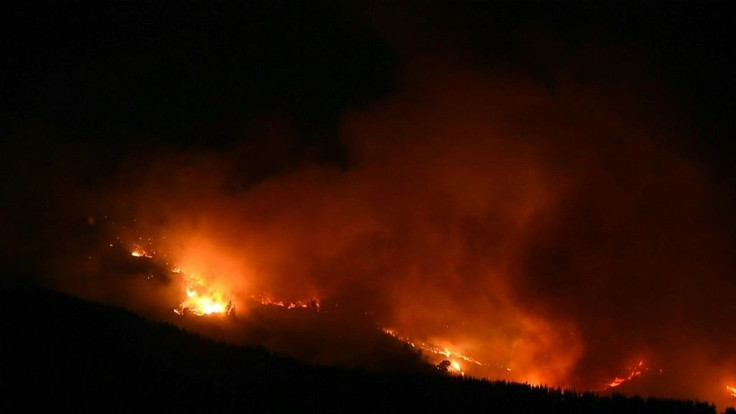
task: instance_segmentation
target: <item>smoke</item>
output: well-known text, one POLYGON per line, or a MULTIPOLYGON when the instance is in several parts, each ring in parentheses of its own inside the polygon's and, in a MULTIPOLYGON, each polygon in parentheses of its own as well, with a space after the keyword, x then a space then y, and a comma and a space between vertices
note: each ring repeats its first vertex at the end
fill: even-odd
POLYGON ((704 376, 726 375, 722 368, 731 363, 733 342, 726 334, 734 323, 727 316, 734 289, 728 282, 729 256, 716 187, 709 182, 706 169, 688 157, 678 141, 678 126, 669 124, 656 90, 641 91, 644 100, 629 95, 619 82, 600 82, 590 86, 560 79, 553 94, 546 85, 525 77, 480 67, 440 67, 437 61, 410 67, 403 92, 345 117, 340 135, 349 155, 348 167, 308 164, 253 182, 246 180, 250 166, 241 162, 237 152, 161 153, 129 160, 120 173, 130 190, 124 197, 134 203, 134 233, 148 238, 179 267, 209 278, 209 282, 232 295, 242 315, 248 313, 250 295, 257 294, 293 300, 316 297, 336 302, 347 312, 370 314, 380 326, 390 327, 407 336, 450 348, 491 365, 476 374, 592 390, 640 359, 674 373, 677 396, 721 398, 720 378, 701 391, 704 376))
MULTIPOLYGON (((337 352, 338 344, 321 351, 270 331, 267 325, 282 316, 264 315, 250 298, 255 294, 291 300, 320 298, 366 324, 366 319, 410 337, 472 356, 487 365, 467 368, 471 374, 583 389, 602 389, 604 383, 640 360, 661 371, 662 381, 641 384, 639 392, 726 402, 725 384, 736 379, 733 303, 733 216, 727 192, 711 178, 709 170, 689 153, 683 135, 695 133, 665 87, 637 56, 617 50, 596 51, 595 59, 550 45, 541 53, 566 53, 568 63, 550 67, 544 78, 501 65, 473 63, 446 56, 420 57, 404 66, 399 89, 391 96, 344 114, 338 136, 346 155, 344 164, 291 160, 299 141, 289 129, 248 129, 244 134, 269 133, 261 147, 251 138, 217 149, 156 148, 125 154, 109 182, 89 182, 90 170, 47 164, 41 177, 3 185, 26 198, 49 198, 49 212, 14 212, 4 229, 2 250, 9 261, 31 263, 61 289, 173 320, 170 311, 182 298, 182 283, 165 268, 178 266, 232 297, 246 337, 276 350, 322 362, 352 364, 369 351, 337 352), (156 250, 159 259, 134 265, 127 252, 136 245, 156 250)), ((367 326, 353 326, 342 320, 315 329, 323 338, 341 332, 354 344, 367 326)), ((291 327, 322 323, 305 316, 291 327)), ((5 154, 35 154, 41 151, 15 148, 5 154)), ((70 147, 64 159, 88 157, 70 147)), ((385 346, 376 338, 370 347, 385 346)))

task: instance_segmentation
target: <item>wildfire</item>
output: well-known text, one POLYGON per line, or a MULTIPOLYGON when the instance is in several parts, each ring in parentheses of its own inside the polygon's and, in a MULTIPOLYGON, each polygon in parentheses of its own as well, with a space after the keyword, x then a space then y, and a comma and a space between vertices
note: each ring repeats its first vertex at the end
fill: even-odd
POLYGON ((135 257, 152 258, 154 253, 145 250, 139 246, 134 246, 133 250, 131 251, 131 255, 135 257))
MULTIPOLYGON (((414 341, 406 337, 400 335, 396 330, 388 328, 383 328, 382 331, 398 340, 407 344, 415 348, 418 348, 427 353, 445 358, 437 366, 451 372, 465 377, 465 372, 458 361, 461 360, 479 366, 488 366, 488 365, 470 357, 450 350, 446 347, 442 348, 435 345, 420 341, 414 341)), ((510 371, 510 368, 505 368, 506 371, 510 371)))
MULTIPOLYGON (((182 300, 173 310, 177 315, 214 316, 225 316, 233 314, 235 310, 231 298, 212 279, 200 276, 197 272, 191 272, 179 266, 170 265, 165 254, 158 255, 153 247, 145 249, 136 244, 130 251, 131 257, 160 260, 171 273, 178 276, 182 281, 182 300)), ((466 376, 466 369, 473 375, 473 366, 494 368, 509 372, 511 368, 497 364, 487 364, 471 357, 452 350, 448 347, 418 340, 403 336, 395 329, 381 328, 383 332, 404 343, 420 350, 427 355, 429 360, 436 365, 438 369, 454 375, 466 376)), ((288 310, 297 309, 320 309, 321 301, 317 298, 306 300, 287 300, 277 299, 271 296, 253 294, 249 298, 259 304, 266 306, 277 306, 288 310)), ((645 366, 643 359, 629 368, 624 376, 617 376, 605 383, 604 390, 608 390, 619 387, 623 384, 649 371, 649 367, 645 366)), ((736 398, 736 387, 729 384, 725 387, 731 397, 736 398)))
POLYGON ((470 363, 480 366, 486 365, 479 361, 467 356, 458 353, 450 350, 446 347, 444 348, 440 348, 433 345, 422 342, 420 342, 420 348, 436 355, 440 355, 444 356, 448 358, 457 358, 470 363))
POLYGON ((453 360, 448 368, 452 371, 457 373, 462 376, 465 376, 465 373, 458 362, 453 360))
POLYGON ((640 360, 639 363, 634 366, 630 369, 629 374, 625 377, 616 377, 611 381, 607 383, 605 389, 609 389, 617 387, 626 382, 632 380, 632 379, 641 375, 643 371, 647 369, 643 366, 644 362, 643 360, 640 360))
POLYGON ((413 341, 406 337, 401 336, 396 330, 388 328, 382 328, 382 331, 387 334, 402 342, 403 342, 415 348, 416 346, 413 341))
POLYGON ((263 305, 272 306, 276 306, 285 308, 290 310, 296 308, 307 309, 311 308, 315 309, 319 309, 321 305, 320 299, 313 298, 308 301, 303 301, 299 300, 295 301, 291 301, 277 300, 271 297, 262 296, 258 295, 252 295, 251 299, 263 305))
MULTIPOLYGON (((231 300, 219 290, 213 287, 206 279, 184 271, 178 266, 172 266, 169 272, 182 276, 185 282, 185 290, 186 296, 174 310, 175 314, 182 315, 192 314, 197 316, 218 315, 229 315, 234 313, 234 307, 231 300)), ((294 309, 320 309, 321 302, 317 297, 309 300, 298 300, 294 301, 280 300, 268 296, 252 295, 251 299, 258 303, 268 306, 278 306, 289 310, 294 309)), ((131 256, 138 258, 146 258, 153 259, 155 254, 154 250, 146 250, 138 245, 134 245, 131 251, 131 256)))
MULTIPOLYGON (((204 279, 184 272, 178 267, 173 267, 169 270, 175 274, 183 275, 186 282, 186 298, 173 311, 180 315, 193 314, 198 316, 213 315, 228 315, 234 313, 234 308, 231 300, 227 299, 225 295, 208 285, 204 279)), ((131 251, 131 256, 139 258, 154 258, 155 252, 145 250, 136 244, 131 251)))
POLYGON ((736 387, 728 385, 726 385, 726 388, 728 392, 729 392, 731 396, 736 398, 736 387))
POLYGON ((180 315, 191 313, 198 316, 211 315, 215 314, 228 315, 234 311, 233 306, 231 301, 226 299, 223 295, 207 287, 202 280, 187 274, 188 279, 186 293, 187 298, 173 311, 180 315))

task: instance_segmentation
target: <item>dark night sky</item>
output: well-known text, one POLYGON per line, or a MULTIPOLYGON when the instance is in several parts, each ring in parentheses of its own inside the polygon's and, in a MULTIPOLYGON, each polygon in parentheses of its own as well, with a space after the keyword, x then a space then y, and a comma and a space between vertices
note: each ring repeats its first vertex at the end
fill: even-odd
MULTIPOLYGON (((732 312, 736 187, 734 164, 736 129, 736 18, 726 1, 344 2, 331 1, 167 2, 110 1, 106 2, 21 2, 3 11, 1 19, 0 112, 0 257, 3 267, 36 272, 63 289, 97 283, 83 294, 134 307, 94 278, 110 269, 98 247, 133 234, 180 235, 182 242, 166 241, 173 251, 201 234, 207 251, 223 261, 245 257, 247 278, 230 280, 233 290, 255 287, 291 296, 310 291, 375 315, 379 322, 433 338, 463 338, 468 349, 537 378, 580 386, 610 375, 640 354, 659 354, 662 364, 688 360, 733 371, 735 339, 722 335, 735 329, 732 312)), ((705 382, 695 376, 682 379, 666 395, 711 397, 700 388, 736 377, 736 371, 705 382)))
POLYGON ((347 6, 334 2, 226 2, 222 4, 112 1, 95 3, 67 2, 15 6, 4 14, 3 70, 4 134, 11 137, 30 125, 47 127, 55 137, 47 149, 53 152, 55 144, 92 146, 93 151, 112 157, 164 143, 179 146, 220 146, 247 138, 242 126, 266 118, 277 118, 292 127, 299 147, 295 156, 339 161, 342 150, 335 136, 342 114, 400 88, 400 73, 408 55, 438 48, 453 49, 475 62, 511 64, 522 71, 554 83, 548 62, 527 49, 537 40, 567 43, 573 48, 612 44, 636 49, 648 57, 703 134, 686 143, 730 183, 734 183, 730 155, 736 126, 732 116, 736 103, 736 84, 732 69, 734 62, 734 19, 725 2, 530 2, 446 3, 376 2, 347 6))
POLYGON ((335 158, 335 133, 340 115, 346 108, 359 106, 389 91, 398 59, 391 47, 354 18, 329 5, 292 2, 243 2, 214 7, 205 3, 177 3, 109 2, 92 5, 75 3, 28 8, 7 14, 5 54, 4 98, 8 100, 9 118, 5 123, 14 132, 21 124, 43 124, 54 130, 60 141, 83 142, 104 153, 118 154, 147 148, 163 143, 178 146, 221 146, 243 138, 242 129, 250 120, 274 117, 290 123, 304 152, 312 152, 314 157, 335 158))

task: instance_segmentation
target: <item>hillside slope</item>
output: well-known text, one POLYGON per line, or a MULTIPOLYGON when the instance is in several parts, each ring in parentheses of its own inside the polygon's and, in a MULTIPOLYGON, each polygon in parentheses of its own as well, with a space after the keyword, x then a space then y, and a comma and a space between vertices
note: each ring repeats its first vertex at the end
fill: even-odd
POLYGON ((91 303, 46 290, 25 288, 5 290, 0 293, 2 345, 0 364, 0 386, 6 396, 1 404, 20 405, 24 411, 34 411, 46 407, 79 411, 118 411, 145 410, 227 412, 447 412, 451 411, 520 413, 537 412, 566 413, 580 412, 631 413, 715 413, 714 406, 701 403, 582 394, 516 384, 449 377, 438 373, 372 372, 315 366, 272 355, 264 349, 241 347, 212 341, 168 325, 152 323, 132 313, 109 306, 91 303))

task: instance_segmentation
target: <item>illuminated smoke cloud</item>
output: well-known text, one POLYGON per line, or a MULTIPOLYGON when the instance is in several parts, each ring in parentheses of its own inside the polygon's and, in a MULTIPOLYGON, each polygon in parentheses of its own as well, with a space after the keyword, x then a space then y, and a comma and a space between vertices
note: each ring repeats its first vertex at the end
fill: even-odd
MULTIPOLYGON (((300 304, 314 297, 338 307, 343 315, 362 315, 394 335, 423 343, 424 351, 451 358, 450 353, 464 355, 448 367, 473 375, 602 391, 611 384, 646 393, 729 402, 729 384, 736 384, 734 297, 732 219, 726 193, 713 182, 707 168, 687 153, 682 136, 691 126, 677 121, 680 108, 667 100, 667 90, 635 55, 612 49, 594 61, 560 47, 549 46, 540 53, 569 53, 570 67, 554 67, 545 81, 501 65, 470 64, 448 56, 420 57, 406 64, 397 93, 344 115, 339 134, 345 163, 303 162, 258 177, 251 148, 237 143, 215 150, 160 149, 131 155, 120 164, 113 188, 76 189, 62 215, 81 218, 72 227, 67 222, 50 231, 58 245, 19 253, 7 242, 5 250, 29 260, 37 252, 50 258, 44 269, 65 290, 177 320, 172 312, 194 282, 179 278, 173 267, 207 283, 199 292, 217 292, 262 344, 301 357, 313 351, 274 335, 259 323, 268 320, 254 296, 300 304), (137 245, 142 263, 126 259, 137 245), (590 71, 592 80, 580 81, 574 72, 590 71), (91 254, 77 258, 74 247, 91 254), (644 379, 649 371, 662 380, 644 379)), ((276 132, 261 164, 276 164, 287 158, 294 139, 289 132, 276 132)), ((365 330, 341 320, 320 329, 323 335, 357 336, 365 330)), ((316 318, 303 316, 304 324, 320 324, 316 318)), ((49 199, 63 200, 62 190, 49 199)))
MULTIPOLYGON (((252 295, 268 295, 294 301, 314 297, 332 300, 348 312, 370 314, 381 327, 484 361, 485 367, 466 367, 472 374, 596 390, 643 358, 668 372, 669 389, 688 396, 718 397, 733 344, 711 325, 702 325, 703 317, 725 330, 732 321, 712 316, 726 311, 733 288, 725 284, 728 259, 724 235, 711 217, 718 207, 718 189, 708 183, 707 172, 678 147, 677 126, 661 122, 660 115, 621 91, 624 85, 606 81, 588 86, 562 79, 552 95, 544 85, 523 77, 479 67, 437 67, 430 72, 418 65, 401 93, 346 117, 341 134, 351 160, 347 168, 311 164, 243 187, 233 180, 249 167, 226 153, 154 155, 122 175, 140 177, 128 197, 135 201, 136 233, 147 235, 178 266, 210 277, 231 295, 240 314, 247 315, 252 295)), ((658 100, 658 89, 641 92, 649 99, 658 100)))

